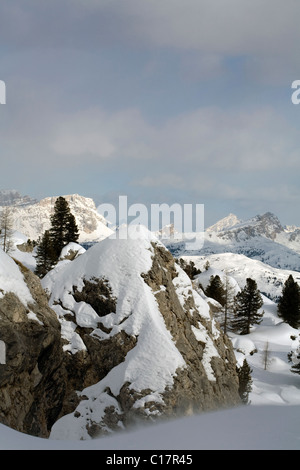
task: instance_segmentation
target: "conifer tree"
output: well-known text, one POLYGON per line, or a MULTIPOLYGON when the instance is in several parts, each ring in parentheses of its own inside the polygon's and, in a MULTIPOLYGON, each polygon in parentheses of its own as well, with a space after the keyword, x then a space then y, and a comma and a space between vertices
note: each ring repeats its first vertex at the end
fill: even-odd
POLYGON ((263 312, 259 314, 258 310, 263 306, 263 301, 259 291, 257 288, 257 284, 256 281, 250 278, 247 278, 245 287, 235 296, 236 302, 236 306, 234 324, 236 330, 240 332, 240 334, 250 334, 250 327, 255 324, 259 324, 262 320, 263 312))
POLYGON ((53 268, 56 262, 56 254, 52 242, 49 231, 45 231, 43 236, 40 242, 37 246, 36 257, 36 266, 35 273, 40 278, 44 277, 47 273, 49 271, 53 268))
POLYGON ((66 245, 71 242, 76 242, 79 236, 75 218, 71 212, 68 203, 64 197, 60 196, 56 200, 54 208, 54 212, 51 218, 51 222, 50 235, 54 249, 56 254, 56 258, 58 259, 62 249, 66 245))
POLYGON ((218 274, 214 276, 213 275, 210 277, 210 281, 205 290, 205 295, 208 297, 212 298, 218 302, 223 306, 224 306, 225 298, 225 291, 224 286, 218 274))
POLYGON ((295 282, 293 277, 291 274, 286 281, 283 287, 282 291, 282 295, 279 300, 278 305, 278 315, 286 322, 292 327, 297 329, 300 325, 300 288, 297 282, 295 282))

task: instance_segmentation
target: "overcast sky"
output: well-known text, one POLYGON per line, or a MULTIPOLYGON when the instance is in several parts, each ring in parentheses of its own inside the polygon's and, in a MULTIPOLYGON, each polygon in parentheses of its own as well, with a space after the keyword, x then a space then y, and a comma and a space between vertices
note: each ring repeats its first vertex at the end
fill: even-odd
POLYGON ((119 195, 127 195, 130 203, 196 203, 205 205, 205 224, 210 225, 231 212, 243 219, 268 211, 274 212, 284 224, 300 224, 300 160, 299 143, 300 106, 292 103, 292 82, 300 78, 300 30, 299 26, 300 4, 297 0, 11 0, 2 0, 0 6, 0 79, 6 82, 6 105, 0 105, 1 189, 15 189, 36 198, 74 193, 94 197, 96 202, 116 202, 119 195))

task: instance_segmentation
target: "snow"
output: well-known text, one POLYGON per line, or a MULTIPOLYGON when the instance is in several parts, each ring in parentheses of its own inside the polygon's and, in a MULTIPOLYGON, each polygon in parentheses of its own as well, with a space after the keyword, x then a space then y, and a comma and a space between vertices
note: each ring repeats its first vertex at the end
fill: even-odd
POLYGON ((68 256, 69 256, 72 251, 76 255, 76 257, 82 254, 86 251, 80 244, 74 242, 70 242, 64 247, 63 248, 60 255, 60 259, 62 260, 68 256))
POLYGON ((86 441, 73 441, 63 440, 59 441, 37 438, 20 433, 0 424, 0 450, 95 450, 102 451, 106 455, 112 455, 110 451, 115 451, 132 450, 132 454, 139 450, 150 450, 154 451, 165 450, 177 452, 183 450, 191 451, 196 450, 300 450, 299 424, 300 420, 300 409, 298 405, 285 406, 273 405, 250 406, 243 406, 225 410, 220 410, 182 418, 157 424, 137 425, 135 429, 128 431, 120 431, 112 436, 86 441))
POLYGON ((283 286, 290 274, 293 276, 294 280, 300 284, 300 272, 297 271, 275 268, 258 260, 251 259, 245 255, 233 253, 220 253, 216 254, 199 256, 182 256, 188 262, 193 261, 196 267, 203 271, 196 278, 205 288, 209 282, 210 276, 218 274, 224 283, 225 274, 226 272, 233 284, 237 283, 239 288, 243 288, 246 283, 246 279, 250 277, 255 280, 260 291, 266 296, 272 300, 278 300, 283 286), (208 260, 210 266, 207 272, 204 268, 208 260))
POLYGON ((7 254, 0 248, 0 287, 1 285, 0 294, 1 299, 6 293, 11 292, 15 294, 26 307, 30 303, 34 303, 33 299, 21 272, 16 264, 11 257, 7 254))

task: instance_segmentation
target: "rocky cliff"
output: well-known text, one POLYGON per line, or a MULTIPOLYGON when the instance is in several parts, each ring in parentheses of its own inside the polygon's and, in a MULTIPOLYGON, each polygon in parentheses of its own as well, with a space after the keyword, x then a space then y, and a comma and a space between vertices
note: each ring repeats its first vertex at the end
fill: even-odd
POLYGON ((89 439, 119 429, 125 429, 137 420, 150 420, 198 412, 240 403, 235 359, 232 346, 211 317, 208 304, 194 288, 189 278, 175 262, 168 250, 145 230, 138 227, 128 239, 107 238, 74 259, 61 261, 42 281, 43 289, 38 278, 3 252, 0 255, 0 421, 23 432, 44 437, 82 439, 89 439))
POLYGON ((140 228, 133 238, 115 240, 110 237, 93 247, 74 261, 56 272, 51 272, 43 281, 44 288, 51 294, 50 303, 60 319, 65 343, 64 348, 69 353, 70 363, 80 356, 86 363, 82 379, 85 386, 79 394, 80 402, 74 411, 57 421, 52 430, 51 437, 56 438, 86 439, 128 426, 137 420, 171 417, 240 403, 234 353, 230 342, 221 332, 211 317, 208 304, 194 289, 190 279, 175 262, 169 251, 148 232, 140 228))

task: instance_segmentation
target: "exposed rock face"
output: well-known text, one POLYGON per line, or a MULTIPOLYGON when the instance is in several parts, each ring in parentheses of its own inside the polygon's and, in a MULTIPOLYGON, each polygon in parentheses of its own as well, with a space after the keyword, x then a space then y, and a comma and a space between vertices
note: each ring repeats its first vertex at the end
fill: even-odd
POLYGON ((0 366, 0 418, 1 422, 20 431, 38 436, 47 437, 61 410, 66 388, 62 365, 63 358, 60 333, 60 325, 55 314, 48 306, 48 300, 36 276, 24 267, 20 266, 24 276, 24 282, 32 296, 32 302, 24 304, 15 293, 6 292, 0 300, 0 338, 5 346, 5 357, 0 366))
POLYGON ((186 362, 187 367, 177 372, 173 387, 166 393, 165 401, 169 414, 175 414, 180 410, 185 413, 192 412, 197 412, 236 403, 237 380, 235 376, 235 356, 227 336, 223 335, 211 318, 204 318, 194 295, 192 286, 182 271, 178 268, 169 252, 156 245, 152 268, 145 277, 146 281, 156 293, 156 297, 167 328, 171 333, 177 347, 186 362), (215 350, 210 359, 211 372, 208 376, 205 366, 207 349, 215 350), (185 298, 180 301, 180 292, 185 285, 185 298), (159 286, 165 286, 162 291, 159 286))

